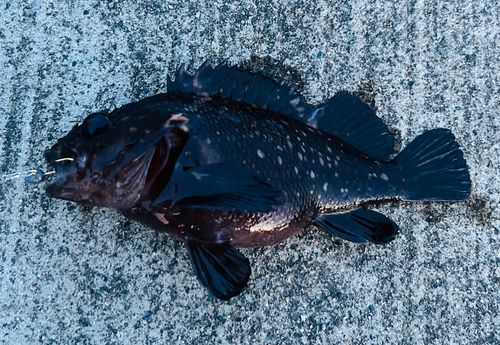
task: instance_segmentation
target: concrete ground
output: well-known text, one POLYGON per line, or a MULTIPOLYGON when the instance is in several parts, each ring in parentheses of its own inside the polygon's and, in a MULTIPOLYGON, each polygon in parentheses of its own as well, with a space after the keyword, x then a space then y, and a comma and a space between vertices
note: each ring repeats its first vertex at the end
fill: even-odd
POLYGON ((184 61, 193 69, 207 59, 232 64, 244 63, 283 75, 299 86, 307 99, 318 103, 342 89, 361 92, 374 101, 380 116, 399 134, 403 146, 424 130, 439 127, 451 128, 462 146, 471 172, 473 191, 471 200, 463 203, 395 203, 378 208, 401 226, 401 235, 388 246, 358 245, 331 238, 313 228, 274 247, 243 250, 254 266, 249 286, 240 297, 224 303, 209 296, 196 280, 182 246, 163 235, 124 219, 114 210, 81 207, 46 197, 42 185, 27 185, 20 179, 0 183, 0 344, 288 344, 499 344, 500 202, 499 6, 493 1, 385 1, 381 0, 333 1, 143 1, 131 0, 109 1, 4 1, 0 7, 0 172, 5 174, 43 165, 42 152, 89 112, 116 107, 166 90, 166 76, 184 61))

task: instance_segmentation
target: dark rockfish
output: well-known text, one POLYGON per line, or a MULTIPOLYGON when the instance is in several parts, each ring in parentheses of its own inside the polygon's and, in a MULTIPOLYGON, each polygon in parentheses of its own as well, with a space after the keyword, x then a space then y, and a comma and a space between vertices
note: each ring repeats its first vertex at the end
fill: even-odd
POLYGON ((452 133, 445 129, 435 129, 420 135, 392 160, 395 138, 369 106, 353 95, 341 92, 325 103, 315 107, 307 104, 289 88, 262 76, 221 65, 215 68, 206 63, 191 77, 182 67, 177 71, 175 81, 169 83, 168 92, 126 105, 109 113, 91 114, 46 152, 46 159, 55 167, 57 177, 46 189, 52 197, 118 209, 128 216, 185 242, 194 270, 201 283, 218 298, 227 299, 237 295, 247 283, 251 271, 249 262, 235 247, 261 246, 274 244, 313 224, 329 233, 354 242, 388 243, 398 233, 396 224, 383 215, 361 206, 380 200, 462 200, 469 197, 471 185, 467 165, 452 133))

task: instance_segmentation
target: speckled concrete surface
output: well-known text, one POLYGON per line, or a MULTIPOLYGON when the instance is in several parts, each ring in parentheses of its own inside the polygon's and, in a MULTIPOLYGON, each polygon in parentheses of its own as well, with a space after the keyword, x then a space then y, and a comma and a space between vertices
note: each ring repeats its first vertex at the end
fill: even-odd
POLYGON ((499 295, 500 164, 499 7, 490 1, 288 1, 9 1, 0 3, 0 172, 13 172, 42 164, 42 151, 88 112, 115 107, 165 90, 166 76, 184 61, 193 69, 208 58, 233 64, 249 61, 254 56, 280 62, 296 73, 289 77, 302 86, 304 95, 312 102, 322 101, 340 89, 360 91, 374 100, 379 113, 401 136, 403 146, 423 130, 438 127, 451 127, 464 149, 474 185, 471 202, 452 204, 394 204, 379 207, 403 228, 400 237, 388 246, 358 245, 331 239, 314 228, 275 247, 243 250, 254 265, 249 288, 239 297, 227 302, 215 301, 197 282, 181 245, 158 233, 127 221, 112 210, 82 208, 44 196, 42 185, 27 185, 20 179, 0 184, 0 342, 6 344, 182 344, 205 343, 228 344, 246 343, 405 344, 500 344, 499 295))

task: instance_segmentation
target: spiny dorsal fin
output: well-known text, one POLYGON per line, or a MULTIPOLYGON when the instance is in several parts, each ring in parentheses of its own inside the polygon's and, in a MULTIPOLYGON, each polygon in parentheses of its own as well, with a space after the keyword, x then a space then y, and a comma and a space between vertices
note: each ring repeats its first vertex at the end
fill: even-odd
POLYGON ((394 137, 388 128, 369 106, 362 102, 360 98, 346 92, 340 92, 325 103, 315 107, 306 103, 303 98, 287 85, 278 83, 267 77, 222 64, 215 67, 207 60, 192 76, 187 73, 184 64, 177 70, 174 81, 169 80, 168 85, 169 92, 191 93, 213 97, 218 96, 244 102, 270 111, 288 116, 331 134, 349 146, 374 159, 385 161, 389 159, 394 150, 394 137))
POLYGON ((229 67, 223 64, 213 67, 211 63, 208 61, 201 65, 194 75, 189 75, 186 70, 183 63, 175 74, 175 80, 168 80, 168 92, 191 93, 213 97, 218 96, 239 101, 278 113, 290 116, 302 121, 315 108, 305 103, 301 96, 296 93, 288 86, 284 84, 280 84, 267 77, 257 74, 242 70, 237 67, 229 67))

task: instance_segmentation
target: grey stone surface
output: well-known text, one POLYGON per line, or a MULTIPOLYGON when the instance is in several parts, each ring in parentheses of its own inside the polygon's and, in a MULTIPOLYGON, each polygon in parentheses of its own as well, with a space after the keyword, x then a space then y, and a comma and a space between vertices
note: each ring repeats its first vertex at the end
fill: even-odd
POLYGON ((228 344, 246 343, 405 344, 499 344, 499 256, 500 202, 499 6, 493 1, 285 1, 5 1, 0 4, 0 169, 3 174, 43 165, 42 152, 88 112, 115 107, 166 90, 166 76, 184 61, 193 69, 208 58, 235 64, 257 57, 269 57, 291 68, 302 78, 303 94, 312 102, 322 101, 341 89, 360 90, 374 99, 378 112, 400 135, 403 146, 422 131, 437 127, 451 127, 462 145, 470 168, 473 184, 473 198, 467 203, 396 203, 379 207, 402 227, 401 235, 388 246, 358 245, 331 239, 313 228, 274 247, 243 250, 254 266, 248 290, 228 303, 215 300, 197 283, 181 245, 161 234, 129 222, 112 210, 80 207, 44 196, 43 185, 27 185, 20 179, 0 183, 0 344, 122 344, 205 343, 228 344))

